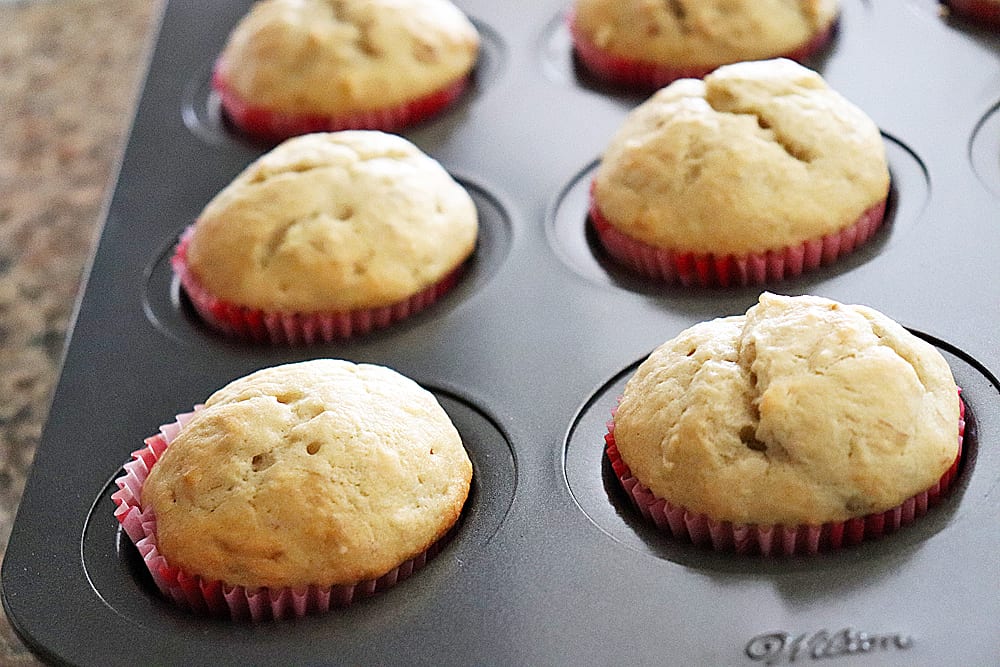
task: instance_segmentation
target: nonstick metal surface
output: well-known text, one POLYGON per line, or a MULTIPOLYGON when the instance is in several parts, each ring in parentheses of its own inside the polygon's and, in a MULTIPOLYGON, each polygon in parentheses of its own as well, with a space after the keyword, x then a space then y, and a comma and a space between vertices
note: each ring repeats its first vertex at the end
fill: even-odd
POLYGON ((484 36, 474 87, 452 111, 402 134, 439 161, 470 190, 480 211, 482 234, 469 271, 458 288, 431 308, 390 328, 361 338, 316 347, 276 348, 225 340, 199 323, 170 275, 168 257, 176 238, 214 194, 268 147, 230 130, 207 83, 212 62, 249 2, 170 1, 165 10, 158 42, 66 355, 61 378, 3 563, 4 604, 16 629, 32 648, 51 662, 87 665, 178 664, 620 664, 734 665, 826 662, 849 665, 991 665, 1000 658, 1000 496, 1000 402, 996 377, 1000 369, 1000 35, 940 14, 935 0, 844 0, 840 28, 830 48, 807 63, 873 118, 884 134, 893 182, 888 223, 869 244, 836 265, 765 288, 787 294, 815 294, 879 309, 937 346, 951 365, 969 409, 966 456, 954 491, 919 522, 883 539, 820 556, 768 559, 715 553, 673 540, 644 525, 618 489, 603 457, 604 423, 625 380, 650 350, 699 320, 745 312, 763 288, 697 289, 652 285, 621 270, 599 250, 586 226, 586 187, 601 152, 627 112, 646 97, 597 84, 574 67, 562 1, 459 2, 484 36), (297 621, 251 624, 196 617, 162 600, 113 516, 113 479, 143 438, 226 383, 261 367, 324 356, 389 365, 433 391, 457 424, 475 465, 474 490, 455 538, 426 568, 396 587, 343 609, 297 621))

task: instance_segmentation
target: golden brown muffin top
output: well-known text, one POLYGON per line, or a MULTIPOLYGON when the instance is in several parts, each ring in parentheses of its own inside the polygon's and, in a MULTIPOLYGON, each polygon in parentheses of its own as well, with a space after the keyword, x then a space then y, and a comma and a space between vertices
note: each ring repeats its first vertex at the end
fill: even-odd
POLYGON ((615 419, 615 441, 632 473, 658 496, 715 519, 744 523, 798 525, 840 521, 892 508, 935 484, 957 457, 959 410, 957 389, 948 364, 935 348, 874 309, 811 296, 787 297, 764 293, 747 314, 698 323, 656 349, 628 382, 615 419))
POLYGON ((463 13, 447 0, 260 0, 234 28, 220 58, 222 79, 241 97, 252 104, 285 113, 326 115, 333 116, 396 106, 434 93, 471 72, 479 52, 479 34, 463 13))
POLYGON ((287 140, 257 160, 208 203, 196 222, 187 253, 189 267, 209 293, 235 304, 272 311, 318 313, 388 306, 419 293, 454 271, 473 252, 478 230, 477 210, 468 193, 435 161, 402 137, 375 131, 346 131, 306 135, 287 140))
POLYGON ((458 518, 469 491, 472 467, 458 433, 434 396, 404 376, 384 367, 330 359, 320 359, 263 369, 233 382, 213 394, 153 466, 142 490, 142 508, 156 512, 158 548, 169 563, 193 574, 250 588, 345 584, 376 578, 420 554, 446 533, 458 518))
POLYGON ((622 233, 654 246, 682 251, 724 254, 746 254, 798 244, 852 226, 867 209, 886 199, 890 184, 884 144, 878 128, 866 114, 829 87, 817 73, 786 59, 724 65, 703 80, 683 79, 668 85, 631 112, 609 143, 595 178, 595 198, 603 215, 622 233))
POLYGON ((836 0, 660 0, 575 0, 575 26, 589 42, 612 54, 640 61, 678 67, 712 67, 733 62, 771 58, 793 52, 830 27, 836 18, 839 8, 836 0))
POLYGON ((471 72, 478 55, 479 35, 467 18, 449 0, 260 0, 234 28, 220 57, 221 77, 243 100, 270 110, 296 114, 337 115, 393 107, 432 94, 471 72))

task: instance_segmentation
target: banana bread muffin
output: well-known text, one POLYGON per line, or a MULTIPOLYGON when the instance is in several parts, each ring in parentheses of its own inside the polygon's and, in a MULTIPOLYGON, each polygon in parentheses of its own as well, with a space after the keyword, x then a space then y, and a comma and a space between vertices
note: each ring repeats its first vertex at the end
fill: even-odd
POLYGON ((348 129, 395 130, 431 117, 452 103, 464 91, 478 56, 479 40, 477 30, 449 0, 260 0, 234 29, 216 64, 213 81, 227 115, 244 132, 270 139, 280 139, 302 133, 348 129))
POLYGON ((770 544, 774 526, 788 530, 786 552, 808 551, 876 535, 913 520, 948 487, 957 467, 962 433, 959 394, 948 364, 935 348, 874 309, 810 296, 786 297, 765 293, 746 314, 696 324, 655 350, 640 366, 626 386, 610 427, 609 443, 623 479, 644 487, 632 495, 646 512, 659 501, 658 520, 675 533, 724 548, 781 552, 783 546, 770 544), (690 528, 666 520, 665 512, 686 512, 690 528))
POLYGON ((780 57, 802 60, 820 49, 830 40, 840 8, 837 0, 676 0, 665 2, 646 0, 576 0, 569 20, 576 52, 583 66, 601 79, 624 85, 658 88, 679 78, 699 78, 723 64, 780 57))
MULTIPOLYGON (((254 610, 253 598, 266 588, 269 600, 280 600, 292 590, 310 596, 304 607, 347 602, 406 577, 456 524, 469 491, 472 467, 458 432, 434 396, 404 376, 384 367, 330 359, 319 359, 264 369, 236 380, 214 393, 203 406, 149 446, 148 476, 120 484, 132 496, 117 498, 127 509, 119 512, 122 522, 145 524, 138 537, 151 540, 158 554, 146 557, 163 592, 196 609, 220 607, 230 615, 270 616, 270 603, 254 610), (243 589, 236 603, 221 602, 213 588, 219 584, 243 589), (198 579, 196 600, 177 592, 184 579, 198 579), (134 511, 141 516, 127 519, 124 515, 134 511)), ((273 615, 300 615, 292 607, 273 615)))
POLYGON ((209 202, 182 240, 172 263, 197 311, 208 324, 224 332, 251 339, 291 343, 325 341, 361 333, 387 325, 427 306, 453 285, 462 266, 474 249, 479 225, 475 206, 469 195, 438 163, 401 137, 374 131, 348 131, 312 134, 289 139, 258 159, 209 202))
POLYGON ((784 58, 722 66, 703 80, 685 79, 673 82, 631 112, 610 142, 593 181, 591 218, 610 255, 649 277, 689 284, 746 284, 780 279, 831 262, 870 237, 882 221, 891 182, 879 127, 861 110, 830 88, 817 73, 784 58))

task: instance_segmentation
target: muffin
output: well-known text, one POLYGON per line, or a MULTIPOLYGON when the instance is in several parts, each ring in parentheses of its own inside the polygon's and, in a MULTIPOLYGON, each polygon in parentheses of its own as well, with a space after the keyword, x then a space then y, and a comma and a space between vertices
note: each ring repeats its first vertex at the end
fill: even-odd
POLYGON ((724 550, 786 554, 815 552, 879 536, 911 522, 947 491, 958 467, 964 423, 959 393, 947 363, 936 349, 876 310, 811 296, 787 297, 766 293, 744 314, 696 324, 656 349, 628 382, 609 426, 608 454, 623 485, 641 511, 676 536, 724 550))
POLYGON ((279 343, 316 343, 366 333, 404 318, 426 307, 455 284, 464 263, 474 249, 478 228, 477 210, 468 193, 436 162, 401 137, 374 131, 347 131, 336 133, 318 133, 289 139, 255 161, 209 202, 192 226, 183 235, 171 264, 202 320, 219 331, 242 338, 279 343))
POLYGON ((1000 28, 1000 0, 942 0, 953 14, 974 20, 996 28, 1000 28))
POLYGON ((685 78, 665 87, 631 112, 610 142, 594 177, 591 192, 591 221, 609 255, 645 276, 669 282, 722 286, 779 280, 832 262, 869 238, 882 222, 890 186, 884 143, 877 126, 866 114, 830 88, 817 73, 784 58, 722 66, 703 80, 685 78))
POLYGON ((598 78, 615 84, 656 89, 680 78, 700 78, 722 65, 744 61, 783 57, 801 60, 822 49, 832 37, 839 11, 838 0, 676 0, 669 2, 654 2, 650 0, 575 0, 569 21, 575 51, 583 67, 598 78))
POLYGON ((472 467, 458 432, 434 397, 411 380, 387 368, 332 359, 320 359, 259 370, 216 391, 200 409, 163 428, 126 466, 115 496, 117 518, 138 547, 158 587, 170 600, 198 612, 256 620, 291 617, 324 610, 392 586, 425 563, 457 523, 469 491, 472 467))
POLYGON ((431 117, 453 103, 465 89, 478 56, 479 35, 462 12, 447 0, 262 0, 236 25, 217 61, 212 82, 228 118, 242 131, 262 138, 279 140, 296 134, 349 129, 396 130, 431 117))

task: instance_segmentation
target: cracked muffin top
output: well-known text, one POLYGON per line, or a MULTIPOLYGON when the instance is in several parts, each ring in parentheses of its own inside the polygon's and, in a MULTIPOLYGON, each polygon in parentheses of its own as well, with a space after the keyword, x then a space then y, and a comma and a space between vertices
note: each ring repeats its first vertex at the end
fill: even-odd
POLYGON ((829 87, 817 73, 784 58, 722 66, 703 80, 683 78, 664 88, 631 112, 608 145, 595 177, 593 196, 603 216, 622 233, 652 246, 690 252, 743 254, 795 245, 852 226, 868 209, 887 199, 890 180, 883 141, 877 125, 863 112, 829 87))
POLYGON ((838 0, 576 0, 574 7, 574 26, 589 42, 609 53, 646 62, 681 67, 710 67, 746 60, 757 60, 791 53, 831 27, 838 13, 838 0))
POLYGON ((435 161, 402 137, 375 131, 346 131, 306 135, 289 139, 255 161, 208 203, 193 226, 187 251, 187 265, 205 289, 217 297, 239 305, 271 311, 317 313, 376 308, 397 303, 437 283, 459 267, 474 249, 478 228, 477 209, 467 192, 435 161))
POLYGON ((472 467, 457 430, 432 394, 401 374, 384 367, 330 359, 321 359, 263 369, 237 380, 214 393, 177 436, 150 471, 142 492, 142 506, 156 513, 158 549, 171 565, 203 577, 249 588, 347 584, 374 579, 421 554, 448 532, 458 519, 469 490, 472 467))
POLYGON ((628 382, 615 417, 614 435, 620 454, 636 477, 659 497, 717 520, 743 523, 801 525, 844 520, 890 509, 933 486, 957 458, 959 413, 958 391, 947 363, 936 349, 876 310, 811 296, 787 297, 764 293, 746 314, 696 324, 654 351, 628 382))
POLYGON ((447 0, 262 0, 236 25, 219 59, 219 74, 239 97, 271 110, 286 113, 334 116, 398 105, 429 95, 467 75, 476 63, 479 45, 478 33, 465 15, 447 0))

